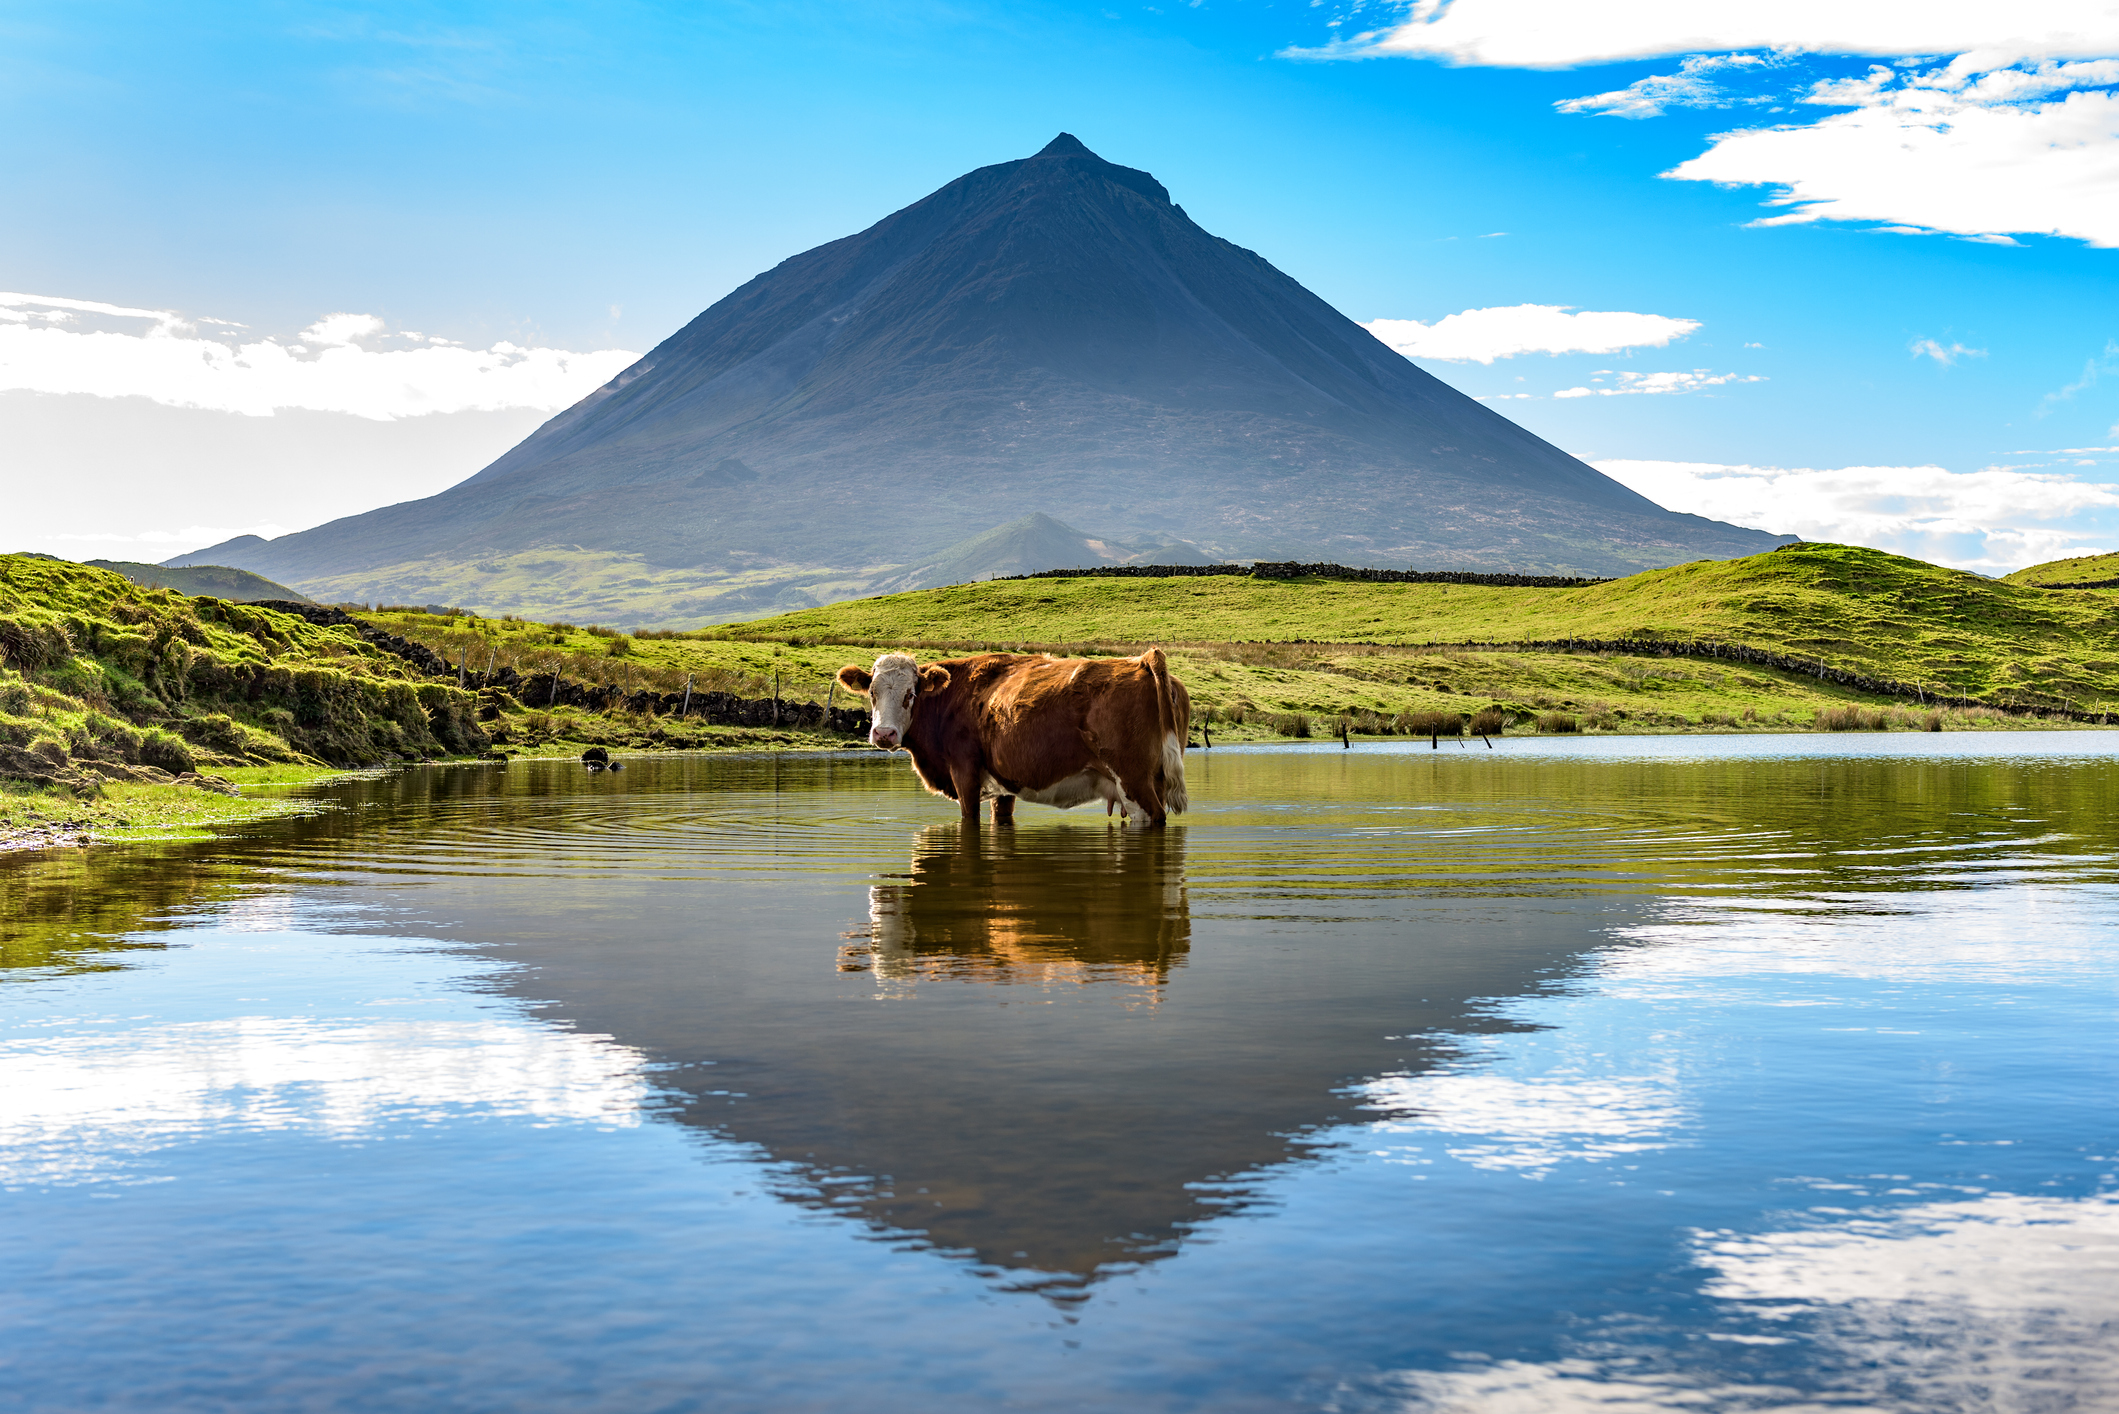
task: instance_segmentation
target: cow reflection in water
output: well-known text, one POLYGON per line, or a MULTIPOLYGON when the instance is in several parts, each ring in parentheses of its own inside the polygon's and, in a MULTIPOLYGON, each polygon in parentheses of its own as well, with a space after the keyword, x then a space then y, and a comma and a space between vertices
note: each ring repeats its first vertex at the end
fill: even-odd
POLYGON ((1189 948, 1190 927, 1182 868, 1182 834, 1068 830, 1023 848, 1014 834, 983 835, 947 825, 924 830, 915 846, 907 881, 871 887, 868 936, 842 950, 841 970, 871 969, 880 981, 895 987, 945 977, 1005 984, 1117 984, 1145 988, 1150 1002, 1189 948))

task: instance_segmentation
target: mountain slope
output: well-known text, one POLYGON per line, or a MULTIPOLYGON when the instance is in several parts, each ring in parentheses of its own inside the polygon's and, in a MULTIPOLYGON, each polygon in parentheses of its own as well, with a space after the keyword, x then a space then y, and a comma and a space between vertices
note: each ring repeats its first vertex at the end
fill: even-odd
POLYGON ((906 565, 1034 510, 1131 538, 1184 538, 1211 556, 1602 573, 1766 549, 1773 537, 1662 509, 1420 370, 1254 253, 1201 230, 1151 175, 1105 162, 1065 134, 1034 157, 977 170, 862 232, 797 256, 747 283, 483 471, 448 491, 273 541, 201 551, 299 584, 427 558, 459 560, 553 544, 640 555, 653 564, 735 574, 764 565, 906 565))

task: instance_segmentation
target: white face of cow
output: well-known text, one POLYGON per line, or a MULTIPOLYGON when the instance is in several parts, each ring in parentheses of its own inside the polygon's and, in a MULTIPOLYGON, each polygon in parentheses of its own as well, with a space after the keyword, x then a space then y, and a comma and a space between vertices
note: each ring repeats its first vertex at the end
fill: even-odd
POLYGON ((868 691, 871 704, 872 724, 870 738, 872 745, 885 748, 900 746, 908 732, 919 684, 919 667, 911 655, 894 653, 879 657, 874 666, 868 691))

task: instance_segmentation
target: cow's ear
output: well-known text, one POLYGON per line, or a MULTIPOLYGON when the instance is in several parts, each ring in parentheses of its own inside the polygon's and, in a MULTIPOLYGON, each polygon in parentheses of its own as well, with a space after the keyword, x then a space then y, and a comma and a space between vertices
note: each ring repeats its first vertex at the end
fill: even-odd
POLYGON ((949 670, 938 665, 930 665, 920 671, 920 682, 923 691, 936 692, 946 690, 950 681, 949 670))
POLYGON ((859 666, 850 664, 841 668, 837 674, 837 681, 849 691, 866 695, 873 683, 870 673, 859 666))

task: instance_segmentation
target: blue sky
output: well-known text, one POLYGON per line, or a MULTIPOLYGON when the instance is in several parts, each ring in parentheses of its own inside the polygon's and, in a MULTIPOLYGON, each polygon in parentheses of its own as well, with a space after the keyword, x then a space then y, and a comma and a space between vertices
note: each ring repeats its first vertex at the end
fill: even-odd
POLYGON ((1685 6, 1490 0, 1408 6, 1208 1, 1192 5, 154 5, 74 3, 12 5, 0 20, 0 106, 12 219, 0 224, 0 288, 23 295, 0 368, 0 468, 24 508, 21 547, 154 560, 241 528, 292 529, 461 480, 595 380, 760 270, 877 219, 975 166, 1030 154, 1064 128, 1109 159, 1153 171, 1207 229, 1259 252, 1356 320, 1418 321, 1532 304, 1696 324, 1660 345, 1478 358, 1479 339, 1411 346, 1425 368, 1678 508, 1896 548, 1987 569, 2119 544, 2118 452, 2119 436, 2119 6, 2054 0, 1994 17, 1949 4, 1685 6), (232 400, 157 381, 176 340, 283 346, 266 390, 232 400), (421 407, 322 388, 334 378, 386 382, 434 378, 421 407), (1689 164, 1735 185, 1659 175, 1689 164), (1792 188, 1818 206, 1766 205, 1792 188))

